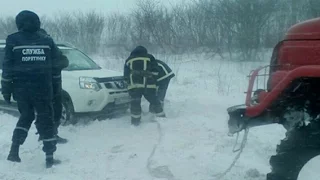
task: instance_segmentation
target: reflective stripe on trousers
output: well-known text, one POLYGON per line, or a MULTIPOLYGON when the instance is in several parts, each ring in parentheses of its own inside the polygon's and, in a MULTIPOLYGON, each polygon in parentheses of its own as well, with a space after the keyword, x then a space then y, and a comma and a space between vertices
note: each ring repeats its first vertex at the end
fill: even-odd
POLYGON ((26 128, 20 127, 16 127, 15 130, 22 130, 28 133, 29 130, 26 128))
POLYGON ((144 84, 132 84, 128 86, 128 89, 141 88, 146 88, 144 87, 151 89, 155 89, 158 87, 155 85, 149 85, 145 86, 144 84))
POLYGON ((131 114, 131 117, 134 118, 141 118, 141 115, 139 115, 131 114))

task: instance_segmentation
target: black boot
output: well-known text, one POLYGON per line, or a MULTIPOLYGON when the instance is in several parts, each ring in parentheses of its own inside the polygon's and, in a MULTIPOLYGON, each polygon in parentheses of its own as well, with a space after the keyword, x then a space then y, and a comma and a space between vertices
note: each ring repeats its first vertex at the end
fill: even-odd
POLYGON ((46 168, 50 168, 54 165, 57 165, 61 163, 61 161, 53 158, 53 154, 46 154, 46 168))
POLYGON ((64 138, 61 138, 61 137, 57 135, 55 136, 58 144, 64 144, 68 142, 68 140, 64 138))
POLYGON ((158 114, 157 112, 156 117, 165 118, 166 118, 166 114, 163 112, 159 113, 158 114))
POLYGON ((149 105, 149 112, 153 114, 155 113, 155 109, 154 105, 149 105))
POLYGON ((141 122, 140 118, 131 118, 131 124, 135 126, 139 126, 141 122))
POLYGON ((11 148, 9 154, 7 158, 8 161, 17 162, 21 162, 21 160, 19 156, 19 149, 20 145, 16 143, 12 143, 11 148))

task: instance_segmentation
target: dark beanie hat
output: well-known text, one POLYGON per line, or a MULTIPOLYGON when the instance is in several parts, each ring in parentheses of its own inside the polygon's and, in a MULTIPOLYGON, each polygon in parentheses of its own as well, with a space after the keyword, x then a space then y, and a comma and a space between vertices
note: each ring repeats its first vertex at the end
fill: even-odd
POLYGON ((41 25, 39 16, 35 13, 31 11, 25 10, 23 11, 21 11, 16 17, 15 22, 16 20, 16 25, 19 31, 35 32, 39 30, 41 25))

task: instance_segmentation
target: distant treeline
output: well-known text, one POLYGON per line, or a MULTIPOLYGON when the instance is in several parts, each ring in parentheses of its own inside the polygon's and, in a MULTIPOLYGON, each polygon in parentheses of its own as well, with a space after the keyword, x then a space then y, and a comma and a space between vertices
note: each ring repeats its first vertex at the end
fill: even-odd
MULTIPOLYGON (((257 53, 265 48, 272 48, 278 41, 282 39, 284 34, 289 27, 296 23, 310 18, 319 17, 320 13, 320 0, 274 0, 195 0, 190 3, 179 4, 173 7, 166 7, 156 0, 140 0, 136 5, 132 12, 127 14, 117 14, 117 13, 105 15, 94 12, 75 12, 61 13, 57 16, 53 17, 41 17, 43 27, 53 36, 56 41, 66 41, 71 43, 88 53, 93 54, 101 53, 105 51, 112 52, 127 52, 137 45, 144 45, 153 52, 174 54, 195 52, 228 53, 231 58, 234 53, 242 55, 236 60, 258 60, 257 53)), ((9 34, 16 31, 14 17, 2 17, 0 20, 0 38, 4 38, 9 34)))

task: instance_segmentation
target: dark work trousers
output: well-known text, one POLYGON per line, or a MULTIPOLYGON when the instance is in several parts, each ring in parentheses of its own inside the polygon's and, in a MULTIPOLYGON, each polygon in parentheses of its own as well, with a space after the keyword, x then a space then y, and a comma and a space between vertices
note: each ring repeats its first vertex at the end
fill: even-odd
POLYGON ((163 110, 161 106, 161 104, 156 95, 156 89, 148 88, 137 88, 129 90, 129 94, 131 98, 131 108, 130 106, 131 114, 131 120, 134 121, 140 121, 141 119, 141 99, 143 95, 151 105, 155 107, 155 114, 156 112, 159 116, 163 114, 163 110))
MULTIPOLYGON (((156 94, 157 98, 160 102, 162 109, 164 109, 164 102, 167 91, 170 81, 170 79, 167 79, 160 81, 157 86, 158 86, 157 92, 156 94)), ((149 107, 149 112, 150 112, 154 113, 155 111, 154 107, 151 103, 149 107)))
POLYGON ((320 155, 320 123, 316 121, 310 123, 306 126, 301 127, 297 127, 287 133, 285 139, 281 141, 280 145, 277 146, 277 151, 276 155, 272 156, 270 159, 270 164, 272 168, 272 172, 267 174, 267 180, 297 180, 300 172, 303 167, 308 161, 317 156, 320 155))
MULTIPOLYGON (((58 135, 58 129, 60 125, 62 114, 62 88, 61 83, 57 82, 54 82, 53 85, 53 99, 52 103, 53 109, 53 115, 54 131, 54 135, 58 135)), ((37 124, 38 121, 37 120, 35 124, 37 124)), ((42 137, 41 138, 42 140, 42 137)))
POLYGON ((158 84, 157 96, 161 103, 163 103, 165 98, 166 94, 170 81, 170 79, 167 79, 160 81, 158 84))
POLYGON ((39 133, 43 138, 43 151, 47 154, 51 154, 56 151, 56 140, 54 137, 54 127, 52 118, 53 114, 52 103, 47 100, 40 101, 40 99, 36 100, 32 98, 25 98, 25 100, 21 100, 21 98, 17 101, 18 109, 20 113, 20 117, 18 121, 14 130, 12 139, 13 143, 22 145, 25 141, 27 137, 30 127, 32 123, 35 118, 35 110, 37 113, 37 119, 36 128, 39 133))
POLYGON ((60 125, 60 121, 62 116, 62 88, 61 83, 56 83, 53 87, 53 110, 54 114, 53 118, 54 122, 54 126, 55 130, 54 133, 56 136, 58 133, 58 129, 60 125))

